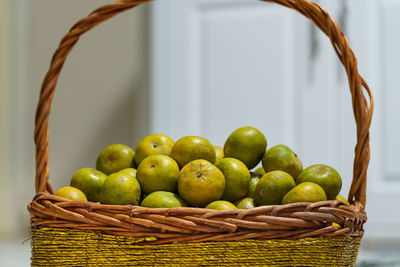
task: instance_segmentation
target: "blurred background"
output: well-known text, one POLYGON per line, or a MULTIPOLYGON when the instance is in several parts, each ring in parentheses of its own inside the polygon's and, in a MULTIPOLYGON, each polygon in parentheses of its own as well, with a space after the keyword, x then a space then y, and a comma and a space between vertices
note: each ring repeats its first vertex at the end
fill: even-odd
MULTIPOLYGON (((82 167, 94 167, 97 154, 109 144, 121 143, 134 147, 145 136, 151 133, 164 133, 176 140, 184 135, 200 135, 221 146, 232 131, 242 126, 255 126, 266 135, 269 147, 283 143, 293 148, 306 166, 323 162, 336 168, 343 178, 342 195, 347 196, 351 181, 356 133, 347 78, 327 38, 312 24, 297 13, 274 4, 244 0, 163 0, 128 11, 100 25, 83 36, 69 56, 58 82, 50 119, 50 180, 55 189, 67 185, 73 173, 82 167)), ((0 266, 27 266, 29 262, 29 217, 26 207, 34 195, 34 115, 42 81, 48 69, 51 58, 61 39, 74 23, 110 0, 63 1, 59 0, 0 0, 0 266)), ((400 227, 400 168, 398 152, 400 148, 400 111, 399 100, 400 38, 400 2, 391 0, 318 1, 340 24, 358 58, 360 72, 372 88, 376 106, 371 133, 372 156, 368 174, 367 215, 366 232, 358 260, 358 266, 399 265, 400 227)))

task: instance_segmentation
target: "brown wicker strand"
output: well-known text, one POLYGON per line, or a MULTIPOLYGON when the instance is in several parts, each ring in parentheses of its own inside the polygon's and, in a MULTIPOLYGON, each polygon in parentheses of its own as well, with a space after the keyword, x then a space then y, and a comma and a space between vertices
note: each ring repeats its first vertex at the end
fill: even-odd
POLYGON ((330 39, 333 47, 335 51, 346 70, 349 80, 350 89, 352 96, 352 101, 354 114, 357 126, 357 144, 355 150, 355 157, 353 167, 353 179, 348 198, 350 202, 358 199, 365 207, 366 199, 366 173, 370 158, 369 129, 371 123, 374 101, 370 89, 364 79, 359 75, 356 57, 350 47, 347 39, 337 24, 324 9, 315 3, 299 0, 264 0, 262 1, 273 2, 289 7, 298 11, 305 16, 313 21, 330 39), (368 105, 363 90, 364 88, 370 101, 370 105, 368 105))
POLYGON ((62 40, 58 48, 53 56, 49 70, 44 79, 41 90, 36 112, 35 126, 36 162, 36 179, 35 188, 36 192, 44 192, 48 190, 53 191, 49 185, 48 187, 49 169, 48 159, 49 153, 48 141, 49 137, 48 123, 52 101, 56 84, 67 56, 81 36, 83 34, 102 22, 124 11, 152 0, 137 0, 135 1, 120 1, 101 7, 93 12, 87 17, 81 20, 74 25, 66 36, 62 40))

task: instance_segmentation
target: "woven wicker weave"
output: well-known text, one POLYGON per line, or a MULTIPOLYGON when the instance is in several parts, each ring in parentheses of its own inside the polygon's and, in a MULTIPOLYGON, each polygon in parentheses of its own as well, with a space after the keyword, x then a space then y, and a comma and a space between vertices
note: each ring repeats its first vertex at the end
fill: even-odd
POLYGON ((211 266, 328 266, 350 266, 354 265, 361 238, 355 238, 343 236, 333 237, 303 238, 299 240, 246 240, 222 242, 178 243, 159 245, 137 244, 146 238, 117 237, 92 231, 74 230, 65 231, 61 228, 41 228, 32 232, 33 266, 47 266, 51 267, 60 265, 69 266, 211 266))
POLYGON ((35 189, 37 194, 28 206, 30 214, 33 239, 40 235, 40 229, 54 228, 67 229, 102 231, 102 233, 133 238, 142 238, 141 242, 134 245, 158 245, 181 241, 187 243, 217 241, 221 244, 230 241, 256 239, 302 239, 313 237, 353 237, 358 243, 363 234, 363 224, 367 219, 364 209, 366 201, 366 174, 370 156, 369 133, 373 107, 373 99, 368 85, 358 73, 357 60, 344 35, 337 24, 326 11, 316 4, 307 0, 262 0, 276 3, 296 10, 314 22, 330 39, 334 49, 347 72, 357 130, 357 144, 355 148, 353 179, 348 198, 352 204, 350 208, 340 201, 326 201, 314 203, 297 203, 285 205, 267 206, 246 210, 217 211, 198 208, 184 208, 156 209, 131 206, 103 205, 90 202, 76 202, 53 195, 54 191, 49 182, 48 146, 49 132, 48 123, 55 87, 65 61, 70 51, 82 35, 100 23, 124 11, 152 0, 122 0, 99 8, 85 18, 76 23, 62 40, 52 59, 49 70, 43 81, 38 104, 35 123, 36 163, 36 172, 35 189), (341 228, 336 227, 331 224, 336 222, 341 228))

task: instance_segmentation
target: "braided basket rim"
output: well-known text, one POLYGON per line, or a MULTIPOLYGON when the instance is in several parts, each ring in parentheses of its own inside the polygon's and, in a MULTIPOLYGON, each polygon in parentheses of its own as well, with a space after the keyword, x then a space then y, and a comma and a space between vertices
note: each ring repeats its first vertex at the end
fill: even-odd
POLYGON ((297 239, 306 237, 325 236, 338 236, 342 235, 358 237, 363 237, 363 224, 367 219, 364 209, 358 205, 349 206, 338 200, 323 201, 312 203, 305 202, 280 205, 261 206, 252 209, 216 210, 189 207, 167 208, 148 208, 139 206, 123 205, 107 205, 83 201, 74 201, 58 196, 45 193, 38 193, 28 207, 31 214, 31 228, 43 227, 70 228, 90 230, 100 230, 105 233, 116 235, 139 237, 157 237, 156 241, 148 242, 152 244, 179 242, 227 241, 247 239, 270 239, 274 238, 297 239), (335 226, 335 222, 342 227, 335 226))

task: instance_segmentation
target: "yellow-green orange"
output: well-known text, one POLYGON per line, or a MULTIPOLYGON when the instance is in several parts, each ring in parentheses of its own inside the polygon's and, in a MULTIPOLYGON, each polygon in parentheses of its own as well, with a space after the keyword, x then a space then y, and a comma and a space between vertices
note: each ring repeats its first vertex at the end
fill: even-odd
POLYGON ((234 205, 239 209, 250 209, 256 207, 256 206, 255 202, 253 198, 246 197, 246 198, 241 199, 234 202, 234 205))
POLYGON ((140 198, 141 194, 141 190, 140 186, 138 182, 135 178, 130 175, 122 173, 114 173, 109 176, 105 181, 101 189, 100 197, 100 201, 102 204, 123 205, 139 205, 140 198))
POLYGON ((283 197, 291 190, 296 186, 295 182, 291 175, 283 171, 273 171, 265 174, 261 178, 257 184, 255 194, 255 198, 256 202, 260 205, 277 205, 281 203, 283 197))
POLYGON ((252 176, 249 183, 249 187, 248 192, 246 196, 247 197, 251 198, 255 198, 255 193, 256 187, 260 179, 260 177, 256 176, 252 176))
POLYGON ((239 199, 243 198, 247 194, 249 186, 250 179, 250 175, 249 171, 244 163, 234 158, 223 158, 215 163, 215 165, 223 174, 225 178, 225 184, 226 182, 224 193, 221 199, 226 200, 232 202, 239 199))
POLYGON ((324 190, 329 201, 330 200, 335 200, 341 189, 342 185, 342 181, 340 176, 338 172, 333 168, 327 165, 320 164, 316 164, 309 167, 303 170, 296 179, 296 183, 299 184, 305 182, 312 182, 317 184, 321 186, 324 190))
POLYGON ((257 129, 253 127, 243 127, 233 131, 226 141, 224 147, 224 153, 225 157, 232 157, 240 160, 250 169, 254 168, 258 164, 262 158, 267 146, 267 141, 265 137, 262 132, 257 129))
POLYGON ((339 200, 343 202, 347 205, 350 206, 350 205, 349 201, 340 195, 337 195, 336 198, 336 200, 339 200))
POLYGON ((295 179, 303 169, 303 166, 301 161, 297 156, 288 146, 282 145, 277 145, 267 150, 264 155, 262 161, 263 168, 267 172, 278 170, 284 171, 288 173, 295 179))
POLYGON ((194 160, 201 159, 206 160, 214 164, 216 160, 216 153, 213 145, 206 139, 201 137, 195 136, 185 136, 178 140, 173 147, 171 153, 171 157, 176 160, 180 168, 184 167, 185 165, 194 160))
POLYGON ((206 208, 206 209, 223 210, 228 210, 237 209, 237 207, 233 204, 227 201, 221 200, 217 200, 219 201, 214 201, 207 205, 206 208))
POLYGON ((263 167, 262 166, 258 168, 254 171, 254 172, 261 175, 261 176, 265 174, 266 173, 263 167))
POLYGON ((224 158, 224 152, 222 147, 214 145, 214 147, 216 154, 216 163, 219 160, 224 158))
POLYGON ((202 207, 213 201, 218 200, 222 197, 225 187, 225 177, 219 169, 209 162, 205 160, 194 160, 183 167, 179 173, 178 186, 179 195, 188 203, 193 206, 202 207))
POLYGON ((104 173, 95 169, 91 168, 84 168, 77 171, 72 177, 69 185, 80 190, 84 193, 89 201, 96 202, 98 201, 98 196, 100 192, 102 186, 107 177, 104 173))
POLYGON ((121 144, 115 144, 107 147, 100 153, 96 161, 96 169, 101 171, 107 175, 117 172, 123 169, 128 168, 135 167, 136 163, 135 162, 135 155, 131 148, 125 145, 121 144))
POLYGON ((141 206, 145 207, 156 208, 167 208, 180 207, 184 207, 188 205, 177 195, 171 192, 161 191, 157 191, 150 194, 142 201, 141 206))
POLYGON ((335 223, 332 223, 332 227, 333 226, 337 228, 342 228, 339 224, 335 223))
POLYGON ((157 154, 170 155, 172 148, 174 145, 174 141, 169 137, 165 135, 161 134, 154 134, 147 136, 140 141, 137 145, 135 151, 135 160, 138 166, 147 156, 154 154, 157 154))
POLYGON ((322 187, 321 187, 317 184, 310 182, 305 182, 296 186, 283 197, 282 202, 283 206, 285 204, 300 202, 315 202, 327 200, 326 194, 325 193, 322 187))
POLYGON ((55 195, 66 198, 71 200, 78 201, 87 201, 87 199, 84 193, 80 190, 76 188, 70 186, 66 186, 59 189, 55 194, 55 195))
POLYGON ((179 167, 175 160, 168 156, 160 154, 154 154, 147 157, 142 161, 138 167, 136 178, 137 178, 141 186, 143 192, 147 194, 157 191, 167 191, 172 192, 176 191, 177 187, 178 178, 179 172, 179 167))
POLYGON ((131 168, 128 168, 124 169, 118 172, 121 173, 122 173, 130 175, 136 178, 137 170, 138 169, 131 168))

